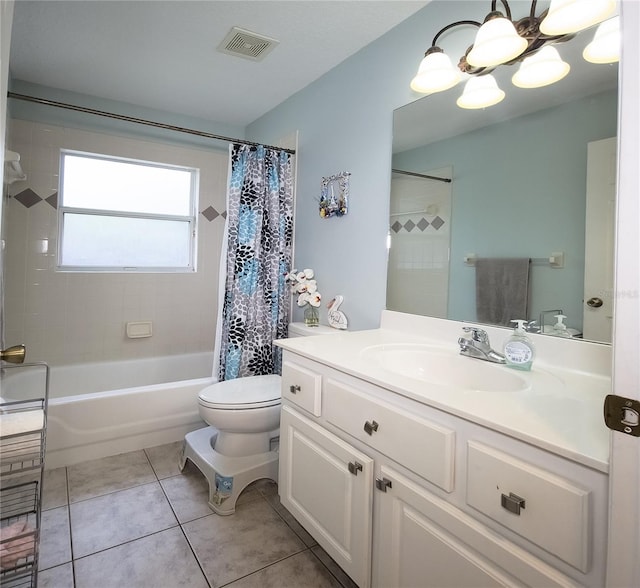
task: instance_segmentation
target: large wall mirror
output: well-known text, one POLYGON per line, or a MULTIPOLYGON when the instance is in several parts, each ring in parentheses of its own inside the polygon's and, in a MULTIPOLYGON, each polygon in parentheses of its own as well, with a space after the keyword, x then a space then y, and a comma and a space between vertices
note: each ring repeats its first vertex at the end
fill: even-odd
MULTIPOLYGON (((609 342, 612 321, 613 243, 615 196, 615 154, 617 126, 617 64, 595 65, 583 60, 582 50, 593 37, 593 30, 586 30, 561 47, 563 59, 571 64, 570 74, 558 83, 539 89, 518 89, 510 82, 516 66, 501 66, 493 73, 507 96, 502 103, 483 110, 464 110, 455 106, 463 84, 444 92, 423 97, 394 112, 387 309, 461 321, 478 322, 476 280, 479 259, 529 258, 527 317, 517 317, 544 323, 548 331, 561 313, 575 338, 609 342), (452 180, 447 183, 432 177, 452 180)), ((481 20, 483 15, 468 15, 481 20)))

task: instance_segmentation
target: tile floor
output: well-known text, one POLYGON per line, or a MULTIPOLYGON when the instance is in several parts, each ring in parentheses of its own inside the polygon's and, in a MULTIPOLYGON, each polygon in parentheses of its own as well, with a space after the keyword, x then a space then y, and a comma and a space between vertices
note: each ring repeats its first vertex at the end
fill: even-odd
POLYGON ((356 588, 354 584, 280 504, 275 483, 262 479, 247 488, 238 499, 236 514, 229 516, 218 516, 209 509, 207 482, 191 463, 182 474, 178 468, 178 457, 181 446, 179 442, 51 470, 45 473, 38 584, 40 588, 216 588, 227 586, 234 588, 343 588, 356 588))

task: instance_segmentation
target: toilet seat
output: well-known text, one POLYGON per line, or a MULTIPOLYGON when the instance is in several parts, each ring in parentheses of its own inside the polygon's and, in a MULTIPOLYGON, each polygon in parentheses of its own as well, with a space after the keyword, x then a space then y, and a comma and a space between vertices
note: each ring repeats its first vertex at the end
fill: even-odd
POLYGON ((241 378, 215 383, 203 389, 199 394, 199 401, 204 407, 221 410, 246 410, 276 406, 281 403, 281 377, 277 375, 267 375, 241 378))

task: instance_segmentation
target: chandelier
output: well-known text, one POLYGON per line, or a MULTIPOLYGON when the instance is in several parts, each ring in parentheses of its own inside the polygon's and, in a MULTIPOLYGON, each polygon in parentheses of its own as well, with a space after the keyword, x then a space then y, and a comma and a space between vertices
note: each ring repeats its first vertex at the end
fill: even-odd
POLYGON ((521 63, 511 82, 519 88, 538 88, 557 82, 569 73, 570 65, 562 60, 555 44, 571 40, 579 32, 601 22, 593 39, 582 54, 585 59, 595 63, 609 63, 619 60, 619 17, 610 18, 616 7, 616 0, 552 0, 548 9, 535 16, 537 0, 532 0, 529 15, 513 21, 508 0, 501 0, 505 14, 496 9, 497 0, 491 0, 491 10, 482 23, 472 20, 460 20, 443 27, 434 37, 431 46, 427 51, 411 84, 413 90, 422 93, 433 93, 446 90, 458 84, 465 76, 469 78, 457 103, 458 107, 470 109, 483 108, 496 104, 504 99, 506 93, 499 88, 492 72, 499 66, 521 63), (436 43, 443 33, 457 26, 473 26, 478 28, 474 42, 460 59, 456 69, 451 60, 436 43))

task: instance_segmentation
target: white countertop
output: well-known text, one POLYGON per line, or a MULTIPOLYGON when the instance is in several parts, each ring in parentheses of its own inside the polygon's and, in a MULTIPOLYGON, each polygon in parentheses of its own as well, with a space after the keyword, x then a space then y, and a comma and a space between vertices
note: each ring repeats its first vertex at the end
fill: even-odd
MULTIPOLYGON (((524 384, 516 391, 501 391, 468 389, 439 385, 391 371, 375 360, 375 350, 398 346, 427 346, 449 356, 458 355, 457 336, 462 334, 460 323, 386 312, 387 320, 383 316, 382 329, 279 340, 276 344, 285 349, 414 400, 511 436, 603 472, 608 473, 610 431, 604 426, 603 413, 604 397, 611 392, 611 378, 606 374, 610 347, 579 341, 568 341, 546 336, 534 339, 538 350, 531 372, 516 371, 504 366, 482 362, 487 369, 507 370, 523 380, 524 384)), ((488 327, 494 349, 501 350, 500 336, 511 332, 488 327)), ((464 357, 459 361, 478 362, 482 360, 464 357)))

